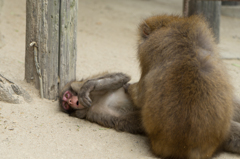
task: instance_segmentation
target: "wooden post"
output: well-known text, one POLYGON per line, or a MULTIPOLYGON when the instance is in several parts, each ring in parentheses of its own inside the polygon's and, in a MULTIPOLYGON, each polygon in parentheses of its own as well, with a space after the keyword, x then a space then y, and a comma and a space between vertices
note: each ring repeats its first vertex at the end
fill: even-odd
POLYGON ((64 0, 64 2, 60 0, 39 0, 37 1, 27 0, 26 6, 27 10, 26 43, 25 70, 25 77, 27 82, 34 82, 37 88, 41 89, 40 85, 42 79, 42 87, 43 97, 49 99, 53 100, 57 99, 59 92, 59 81, 64 81, 66 84, 66 81, 74 80, 76 72, 76 33, 77 13, 77 0, 64 0), (72 16, 64 15, 60 15, 65 12, 61 10, 66 8, 64 7, 70 7, 68 9, 72 16), (68 57, 69 53, 75 50, 74 54, 68 58, 64 59, 64 63, 62 63, 61 57, 68 57), (37 58, 34 58, 34 47, 37 48, 37 58), (62 26, 69 26, 66 34, 62 26), (60 77, 60 72, 64 72, 66 74, 60 77), (61 49, 64 45, 66 49, 61 49), (60 79, 67 77, 69 79, 60 79), (31 47, 29 43, 33 44, 31 47), (66 65, 70 63, 72 65, 66 65), (35 44, 31 42, 36 42, 35 44), (74 36, 72 35, 74 32, 74 36), (60 39, 64 38, 64 40, 60 39))
POLYGON ((240 0, 235 0, 237 1, 224 1, 223 0, 222 5, 233 6, 240 5, 240 2, 236 2, 240 0))
POLYGON ((30 43, 34 41, 38 42, 38 22, 39 16, 38 18, 39 8, 38 4, 39 6, 40 1, 36 1, 28 0, 26 2, 26 32, 25 57, 25 78, 28 83, 33 82, 31 83, 35 83, 36 88, 40 89, 39 88, 39 82, 37 74, 36 69, 34 62, 34 58, 33 47, 30 46, 30 43))
POLYGON ((188 16, 189 8, 189 1, 191 0, 183 0, 183 17, 187 17, 188 16))
POLYGON ((219 43, 220 18, 220 12, 221 2, 219 1, 204 1, 194 0, 190 0, 189 3, 188 16, 190 16, 194 14, 201 14, 205 17, 209 24, 209 26, 212 30, 215 37, 216 44, 217 43, 219 43))
POLYGON ((77 30, 77 12, 78 6, 77 4, 78 0, 71 0, 65 1, 67 0, 62 0, 61 3, 60 25, 60 49, 59 76, 60 80, 59 89, 61 90, 64 86, 68 82, 76 79, 76 56, 77 50, 76 46, 77 30))
POLYGON ((43 86, 43 92, 44 98, 51 99, 56 99, 56 98, 58 94, 58 73, 59 41, 59 17, 60 5, 58 0, 47 0, 49 2, 45 3, 47 1, 43 0, 40 6, 41 13, 39 26, 40 32, 42 34, 39 34, 38 39, 38 49, 39 63, 42 76, 43 86))

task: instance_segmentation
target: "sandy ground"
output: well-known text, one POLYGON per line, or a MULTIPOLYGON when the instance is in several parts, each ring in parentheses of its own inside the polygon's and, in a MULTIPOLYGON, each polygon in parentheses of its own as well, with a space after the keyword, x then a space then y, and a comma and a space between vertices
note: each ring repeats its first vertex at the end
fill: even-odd
MULTIPOLYGON (((25 35, 25 15, 26 11, 25 4, 25 0, 5 0, 3 8, 1 24, 0 28, 4 37, 5 42, 5 46, 0 49, 0 73, 4 75, 18 84, 30 93, 33 99, 31 104, 26 103, 17 105, 0 102, 0 158, 7 159, 19 158, 24 159, 50 159, 58 158, 67 159, 71 158, 100 159, 140 159, 155 158, 150 152, 148 140, 145 136, 134 135, 104 128, 90 122, 71 117, 59 111, 57 101, 41 100, 38 92, 32 85, 28 84, 24 81, 25 35)), ((151 15, 164 13, 171 14, 181 14, 182 8, 181 0, 102 0, 81 0, 79 3, 78 26, 78 38, 77 78, 80 79, 99 72, 106 71, 120 71, 132 75, 132 81, 137 81, 139 77, 139 70, 136 58, 136 34, 137 26, 142 19, 151 15)), ((221 42, 219 45, 221 53, 223 57, 240 57, 240 19, 221 16, 221 42)), ((236 60, 224 60, 231 76, 233 85, 236 89, 236 93, 240 98, 240 61, 236 60)), ((223 153, 215 158, 222 159, 240 159, 240 155, 236 155, 228 153, 223 153)))

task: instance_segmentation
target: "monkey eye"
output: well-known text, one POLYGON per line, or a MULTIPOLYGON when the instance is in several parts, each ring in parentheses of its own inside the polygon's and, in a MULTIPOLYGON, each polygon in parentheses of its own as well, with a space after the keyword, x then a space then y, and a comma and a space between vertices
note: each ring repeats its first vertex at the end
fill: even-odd
POLYGON ((70 109, 69 108, 69 106, 67 102, 63 102, 63 108, 66 110, 70 109))
POLYGON ((150 34, 145 30, 143 30, 143 33, 146 39, 146 37, 150 34))
POLYGON ((69 94, 67 93, 66 92, 65 96, 68 100, 69 97, 69 94))

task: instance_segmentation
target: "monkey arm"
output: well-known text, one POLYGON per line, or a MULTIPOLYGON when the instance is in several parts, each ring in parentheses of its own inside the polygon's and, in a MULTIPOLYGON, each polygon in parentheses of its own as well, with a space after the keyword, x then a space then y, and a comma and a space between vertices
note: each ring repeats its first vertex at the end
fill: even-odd
POLYGON ((85 85, 87 88, 91 88, 89 86, 93 85, 92 91, 110 90, 114 90, 119 88, 121 87, 129 81, 130 81, 130 77, 128 75, 121 73, 110 73, 112 74, 107 74, 98 78, 95 79, 91 79, 86 82, 81 89, 83 90, 85 85))
POLYGON ((141 98, 139 96, 139 90, 138 83, 134 83, 130 85, 124 90, 127 90, 127 92, 129 95, 135 106, 139 107, 140 109, 139 101, 141 98))
POLYGON ((136 111, 125 113, 127 114, 122 115, 115 120, 115 126, 114 128, 118 131, 123 131, 128 132, 134 134, 145 134, 144 129, 142 123, 141 116, 141 112, 140 110, 136 110, 136 111))
POLYGON ((129 80, 130 82, 130 78, 128 75, 121 73, 110 73, 94 79, 90 79, 85 82, 78 93, 79 102, 85 107, 90 107, 92 102, 92 101, 90 98, 90 93, 93 91, 99 91, 110 90, 114 90, 123 87, 129 80))

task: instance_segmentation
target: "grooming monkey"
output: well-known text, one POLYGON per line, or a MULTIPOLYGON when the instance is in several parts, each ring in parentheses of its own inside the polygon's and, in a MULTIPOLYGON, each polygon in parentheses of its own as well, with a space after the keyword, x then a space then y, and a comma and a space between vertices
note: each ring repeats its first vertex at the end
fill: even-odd
POLYGON ((219 56, 211 31, 203 18, 199 16, 192 16, 188 18, 184 18, 177 16, 159 15, 161 16, 153 16, 145 20, 139 27, 140 38, 138 42, 138 57, 141 69, 141 76, 138 82, 128 87, 128 92, 135 106, 141 109, 141 113, 142 123, 145 131, 150 140, 153 153, 164 158, 183 159, 204 159, 211 158, 217 151, 222 149, 231 152, 240 153, 240 124, 234 121, 240 114, 237 110, 232 121, 233 105, 240 108, 239 103, 234 101, 232 87, 229 83, 227 73, 219 56))
POLYGON ((116 129, 118 131, 124 131, 135 134, 144 134, 144 131, 142 127, 140 116, 140 110, 133 106, 133 104, 128 95, 125 91, 125 87, 127 87, 127 83, 130 79, 130 77, 124 74, 120 73, 103 73, 86 79, 81 81, 76 81, 68 83, 63 89, 60 94, 60 100, 59 98, 60 105, 63 111, 76 117, 82 119, 86 119, 92 122, 94 122, 103 126, 116 129))

